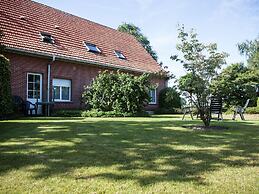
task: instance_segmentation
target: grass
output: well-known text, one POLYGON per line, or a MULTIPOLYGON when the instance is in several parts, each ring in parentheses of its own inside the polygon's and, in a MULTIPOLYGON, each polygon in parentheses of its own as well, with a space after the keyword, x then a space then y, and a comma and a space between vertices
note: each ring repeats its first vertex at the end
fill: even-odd
POLYGON ((0 193, 259 193, 259 121, 233 121, 213 122, 212 125, 228 126, 229 130, 213 131, 193 131, 181 126, 201 124, 199 120, 189 120, 181 121, 179 116, 158 116, 150 118, 31 118, 18 120, 0 121, 0 193))

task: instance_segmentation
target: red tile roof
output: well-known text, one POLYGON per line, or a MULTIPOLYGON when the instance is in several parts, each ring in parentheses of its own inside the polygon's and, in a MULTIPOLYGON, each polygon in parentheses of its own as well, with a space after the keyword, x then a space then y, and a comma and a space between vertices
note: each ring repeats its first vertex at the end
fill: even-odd
POLYGON ((123 68, 136 71, 158 72, 160 68, 156 61, 152 58, 133 36, 79 17, 70 14, 50 7, 45 5, 28 0, 0 0, 0 28, 5 34, 3 41, 9 50, 22 50, 29 53, 39 53, 51 56, 54 52, 56 56, 83 62, 91 62, 98 65, 104 65, 119 68, 123 68), (84 41, 92 43, 96 45, 101 49, 102 53, 98 54, 92 53, 87 51, 83 43, 84 41), (55 39, 55 44, 46 43, 41 41, 40 32, 46 32, 51 34, 55 39), (113 50, 119 50, 126 56, 127 60, 123 60, 116 57, 113 50))

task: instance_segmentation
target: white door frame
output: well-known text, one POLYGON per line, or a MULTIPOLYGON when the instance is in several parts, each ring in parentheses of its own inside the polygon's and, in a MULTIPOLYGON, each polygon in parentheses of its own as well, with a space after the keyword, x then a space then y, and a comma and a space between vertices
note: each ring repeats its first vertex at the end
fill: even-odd
MULTIPOLYGON (((42 85, 43 87, 42 81, 42 77, 43 77, 41 73, 36 73, 28 72, 26 78, 27 76, 27 80, 26 83, 27 87, 26 94, 27 100, 34 104, 35 104, 37 99, 35 98, 29 98, 28 95, 28 79, 29 75, 36 75, 40 76, 40 95, 38 99, 38 102, 42 102, 42 85)), ((41 114, 42 112, 42 107, 40 106, 38 106, 38 114, 41 114)))

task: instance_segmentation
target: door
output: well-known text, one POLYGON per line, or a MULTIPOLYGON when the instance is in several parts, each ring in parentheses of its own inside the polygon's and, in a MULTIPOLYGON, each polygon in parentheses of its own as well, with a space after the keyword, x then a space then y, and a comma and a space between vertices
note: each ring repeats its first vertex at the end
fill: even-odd
MULTIPOLYGON (((37 98, 38 100, 38 102, 42 102, 42 74, 32 73, 28 73, 27 76, 27 100, 34 104, 37 102, 37 98)), ((39 105, 38 110, 38 114, 42 114, 42 109, 41 105, 39 105)), ((33 113, 34 114, 35 114, 34 110, 33 113)))

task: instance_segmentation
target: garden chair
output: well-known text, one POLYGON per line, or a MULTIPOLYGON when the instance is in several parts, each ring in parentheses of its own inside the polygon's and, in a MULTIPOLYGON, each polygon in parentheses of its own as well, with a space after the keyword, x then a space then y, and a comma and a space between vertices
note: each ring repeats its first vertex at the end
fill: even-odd
POLYGON ((184 120, 186 114, 190 114, 190 115, 193 121, 193 116, 192 107, 190 106, 184 106, 182 107, 183 115, 182 120, 184 120))
POLYGON ((31 117, 34 110, 35 111, 35 115, 37 115, 38 107, 38 103, 33 104, 33 103, 29 101, 25 101, 25 115, 28 115, 28 112, 31 117))
POLYGON ((234 114, 232 120, 235 120, 237 114, 239 114, 241 119, 244 120, 245 120, 244 115, 244 113, 249 103, 250 99, 248 99, 245 104, 244 107, 238 106, 235 108, 234 114))
POLYGON ((211 97, 210 108, 210 113, 211 117, 210 115, 211 119, 212 119, 212 114, 217 114, 217 120, 223 120, 222 111, 222 107, 223 103, 222 102, 222 98, 216 97, 211 97))

